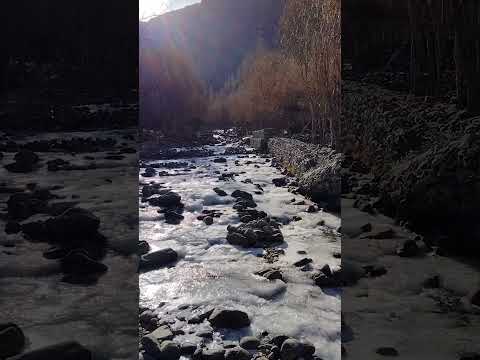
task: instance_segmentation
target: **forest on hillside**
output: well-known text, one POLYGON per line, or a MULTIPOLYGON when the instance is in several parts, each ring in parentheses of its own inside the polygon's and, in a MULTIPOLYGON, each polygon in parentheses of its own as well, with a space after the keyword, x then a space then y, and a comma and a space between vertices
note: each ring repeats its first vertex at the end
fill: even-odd
MULTIPOLYGON (((244 54, 242 63, 219 90, 211 88, 194 69, 194 59, 190 59, 172 40, 173 46, 163 47, 160 51, 141 39, 140 64, 140 85, 141 123, 143 127, 160 130, 167 136, 173 137, 177 136, 186 137, 193 135, 196 130, 205 127, 237 126, 247 130, 269 127, 285 130, 292 134, 300 134, 309 141, 334 146, 339 132, 340 94, 340 0, 304 1, 287 0, 277 22, 275 41, 265 41, 259 34, 253 51, 244 54)), ((229 51, 236 51, 233 42, 229 51)))

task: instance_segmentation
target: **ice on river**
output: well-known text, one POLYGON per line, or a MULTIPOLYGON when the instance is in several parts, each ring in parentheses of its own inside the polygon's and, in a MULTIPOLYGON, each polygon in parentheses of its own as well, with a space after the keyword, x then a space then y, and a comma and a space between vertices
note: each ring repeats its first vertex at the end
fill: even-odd
MULTIPOLYGON (((293 195, 284 187, 275 187, 272 183, 273 178, 282 176, 265 158, 254 155, 244 158, 235 155, 221 156, 227 158, 227 163, 213 163, 214 157, 174 160, 185 161, 197 167, 186 173, 183 169, 167 170, 172 176, 146 178, 140 177, 140 182, 147 183, 153 181, 180 194, 185 205, 184 220, 178 225, 166 224, 156 208, 144 203, 140 204, 140 240, 147 240, 153 250, 171 247, 180 254, 181 258, 175 266, 140 274, 140 305, 155 309, 162 302, 167 303, 157 311, 166 312, 187 304, 201 307, 224 306, 246 311, 253 322, 249 330, 253 335, 265 330, 272 334, 284 334, 312 342, 316 347, 316 354, 325 359, 340 359, 340 294, 335 291, 323 291, 311 281, 312 272, 302 272, 292 264, 305 257, 313 258, 314 267, 319 269, 328 263, 333 270, 340 265, 340 259, 334 258, 333 254, 341 251, 340 235, 336 230, 340 225, 340 217, 324 212, 306 213, 309 201, 299 195, 293 195), (246 249, 234 247, 226 242, 227 224, 236 225, 240 223, 237 213, 232 208, 234 198, 229 196, 220 197, 213 190, 216 186, 231 194, 236 188, 252 193, 259 210, 263 210, 271 216, 286 219, 296 215, 301 216, 302 220, 282 226, 285 255, 273 264, 267 264, 261 256, 263 249, 246 249), (253 273, 268 266, 279 267, 283 273, 287 283, 278 280, 271 282, 253 273), (196 219, 204 209, 215 209, 222 212, 222 216, 214 219, 213 225, 209 226, 196 219), (242 173, 230 181, 220 181, 217 171, 242 173), (307 205, 291 205, 292 198, 305 201, 307 205), (262 195, 254 194, 257 189, 254 184, 259 184, 265 189, 262 195), (251 179, 253 183, 242 183, 246 179, 251 179), (306 251, 306 255, 297 254, 301 250, 306 251), (235 166, 235 160, 239 160, 240 166, 235 166)), ((221 334, 215 335, 238 340, 239 333, 221 334)), ((222 154, 226 146, 212 146, 216 153, 222 154)))

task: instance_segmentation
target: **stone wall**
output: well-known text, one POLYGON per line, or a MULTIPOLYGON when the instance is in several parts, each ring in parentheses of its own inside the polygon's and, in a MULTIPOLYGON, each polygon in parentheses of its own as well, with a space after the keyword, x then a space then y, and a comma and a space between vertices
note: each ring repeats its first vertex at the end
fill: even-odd
POLYGON ((341 155, 330 148, 320 146, 306 143, 292 139, 275 137, 268 140, 268 149, 275 159, 293 175, 299 178, 299 192, 309 197, 331 211, 339 211, 340 207, 340 197, 341 183, 340 179, 341 155))

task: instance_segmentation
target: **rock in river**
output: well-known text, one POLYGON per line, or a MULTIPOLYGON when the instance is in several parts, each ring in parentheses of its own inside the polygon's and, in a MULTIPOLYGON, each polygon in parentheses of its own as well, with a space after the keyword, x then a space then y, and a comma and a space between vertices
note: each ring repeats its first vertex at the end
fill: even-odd
POLYGON ((164 267, 176 261, 178 257, 178 255, 174 250, 170 248, 160 250, 141 256, 140 263, 140 270, 151 270, 159 268, 164 267))
POLYGON ((250 320, 248 316, 245 312, 239 310, 225 309, 215 309, 212 313, 209 318, 210 324, 216 328, 224 328, 237 329, 245 327, 250 325, 250 320))

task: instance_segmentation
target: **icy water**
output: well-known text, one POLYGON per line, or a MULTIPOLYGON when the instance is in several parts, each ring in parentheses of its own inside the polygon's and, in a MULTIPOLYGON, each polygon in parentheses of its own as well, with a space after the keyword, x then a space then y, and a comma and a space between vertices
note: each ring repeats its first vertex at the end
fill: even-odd
MULTIPOLYGON (((10 173, 2 167, 12 161, 14 153, 5 153, 0 162, 0 183, 5 186, 24 189, 28 183, 36 183, 38 188, 56 188, 50 192, 62 198, 49 202, 73 201, 80 207, 90 210, 101 220, 100 232, 107 237, 109 244, 108 252, 104 262, 110 269, 100 278, 97 284, 89 286, 72 285, 61 281, 62 275, 58 261, 44 259, 42 253, 52 245, 28 241, 20 234, 6 235, 3 229, 6 221, 2 215, 0 221, 0 322, 14 322, 22 328, 28 340, 26 351, 65 341, 74 340, 91 349, 112 359, 133 359, 137 357, 137 331, 138 285, 136 256, 131 254, 136 250, 138 233, 136 193, 137 183, 137 154, 126 154, 123 160, 106 160, 107 152, 98 152, 75 154, 60 152, 37 152, 42 164, 41 169, 25 174, 10 173), (46 161, 58 158, 67 160, 77 165, 97 164, 97 169, 49 172, 45 165, 46 161)), ((130 137, 136 133, 136 129, 115 131, 77 132, 49 133, 39 136, 15 136, 10 139, 18 143, 46 139, 69 139, 73 137, 115 138, 123 146, 136 147, 136 141, 124 139, 125 134, 130 137)), ((0 206, 3 214, 6 209, 6 202, 10 194, 0 193, 0 206)), ((44 220, 48 215, 37 214, 23 222, 44 220)))
MULTIPOLYGON (((327 264, 333 269, 338 268, 341 261, 332 255, 341 251, 340 235, 336 230, 340 225, 340 218, 326 212, 306 213, 309 201, 299 195, 294 195, 285 187, 274 187, 271 179, 283 176, 265 158, 251 154, 246 158, 236 155, 220 155, 230 145, 211 146, 217 156, 203 158, 174 160, 187 162, 196 167, 187 172, 182 169, 156 169, 170 172, 172 176, 140 177, 140 183, 155 182, 180 194, 185 205, 184 220, 178 225, 166 224, 158 209, 145 203, 140 203, 140 240, 146 240, 150 245, 152 251, 170 247, 180 254, 180 259, 174 266, 140 274, 140 306, 154 309, 164 303, 157 311, 160 315, 177 311, 184 305, 193 305, 195 314, 209 307, 221 306, 245 311, 250 317, 252 326, 247 330, 225 333, 214 333, 214 342, 221 339, 236 340, 247 334, 257 335, 265 330, 274 335, 283 334, 312 342, 316 347, 316 355, 329 360, 340 359, 340 294, 335 290, 323 290, 311 281, 312 271, 302 272, 292 264, 305 257, 313 258, 313 268, 318 269, 327 264), (252 193, 258 209, 280 219, 291 219, 295 214, 303 219, 280 227, 286 242, 281 246, 285 252, 276 263, 268 264, 261 256, 264 250, 251 248, 247 249, 233 246, 226 242, 227 226, 241 224, 237 213, 232 207, 234 199, 230 196, 220 197, 212 190, 217 186, 229 194, 238 189, 252 193), (270 281, 253 273, 267 266, 280 268, 286 281, 270 281), (222 216, 214 219, 213 225, 209 226, 196 219, 206 208, 221 211, 222 216), (220 181, 218 172, 236 172, 241 174, 230 181, 220 181), (219 156, 226 157, 227 163, 215 163, 211 160, 219 156), (264 188, 264 194, 254 194, 256 183, 264 188), (292 205, 292 198, 305 201, 306 205, 292 205), (242 183, 247 179, 251 179, 253 183, 242 183), (238 159, 240 166, 234 165, 238 159)), ((196 341, 194 333, 200 325, 186 324, 178 319, 174 327, 183 329, 186 335, 177 336, 177 341, 196 341)))

